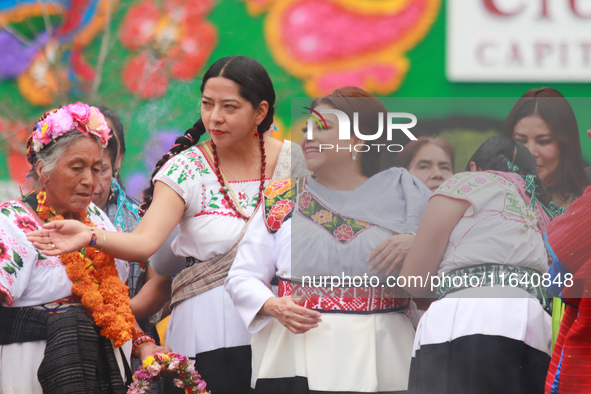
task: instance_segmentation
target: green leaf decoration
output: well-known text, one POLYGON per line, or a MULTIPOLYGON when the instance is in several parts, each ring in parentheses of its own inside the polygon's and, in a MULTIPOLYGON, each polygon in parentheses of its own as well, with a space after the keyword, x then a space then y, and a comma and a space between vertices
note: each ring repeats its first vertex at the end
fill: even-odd
POLYGON ((23 267, 23 261, 21 257, 17 252, 13 250, 13 256, 14 260, 20 269, 21 268, 23 267))
POLYGON ((4 208, 2 208, 1 212, 6 216, 10 216, 10 211, 8 209, 4 208))
POLYGON ((2 267, 7 273, 11 275, 15 275, 16 277, 16 271, 12 266, 8 265, 2 267))

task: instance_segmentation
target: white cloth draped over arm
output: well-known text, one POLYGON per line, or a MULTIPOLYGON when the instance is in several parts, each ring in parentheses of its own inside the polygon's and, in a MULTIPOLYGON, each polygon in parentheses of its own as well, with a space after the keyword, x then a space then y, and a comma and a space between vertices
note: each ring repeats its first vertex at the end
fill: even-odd
MULTIPOLYGON (((275 295, 270 288, 271 281, 277 270, 274 262, 279 250, 275 251, 275 236, 269 233, 264 222, 264 209, 259 209, 252 221, 238 249, 236 258, 225 282, 225 289, 229 294, 239 314, 250 333, 255 333, 262 329, 272 317, 260 315, 259 311, 267 300, 275 295)), ((289 228, 289 221, 283 224, 289 228)))

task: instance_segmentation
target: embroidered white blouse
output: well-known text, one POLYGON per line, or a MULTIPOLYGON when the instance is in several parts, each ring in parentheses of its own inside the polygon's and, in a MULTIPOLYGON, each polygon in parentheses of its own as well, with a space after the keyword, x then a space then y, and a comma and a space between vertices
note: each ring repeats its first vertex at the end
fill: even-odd
MULTIPOLYGON (((52 257, 46 256, 33 246, 26 238, 26 232, 41 229, 42 224, 22 201, 12 200, 0 205, 0 292, 7 294, 3 306, 24 307, 44 304, 72 295, 72 283, 68 277, 64 265, 58 256, 52 257)), ((110 231, 116 231, 104 212, 91 203, 88 209, 88 217, 98 228, 110 231)), ((127 281, 129 268, 127 262, 120 260, 116 260, 116 264, 120 277, 123 282, 127 281)))
POLYGON ((546 251, 542 235, 536 225, 537 219, 527 207, 516 186, 497 174, 486 172, 463 172, 455 175, 442 184, 434 194, 468 201, 471 205, 450 235, 450 239, 438 271, 440 275, 462 267, 489 263, 525 267, 537 270, 543 273, 548 271, 546 251))
MULTIPOLYGON (((245 223, 225 202, 220 191, 221 186, 211 164, 204 153, 197 145, 186 150, 169 160, 153 180, 163 182, 177 193, 185 202, 185 210, 179 225, 179 232, 171 247, 176 256, 191 257, 204 261, 225 253, 237 239, 245 223)), ((168 328, 166 341, 173 351, 190 356, 221 348, 250 345, 250 337, 239 317, 230 298, 221 285, 208 291, 184 301, 173 309, 168 328)), ((256 205, 259 190, 260 180, 254 179, 249 181, 229 182, 246 215, 251 215, 256 205)))

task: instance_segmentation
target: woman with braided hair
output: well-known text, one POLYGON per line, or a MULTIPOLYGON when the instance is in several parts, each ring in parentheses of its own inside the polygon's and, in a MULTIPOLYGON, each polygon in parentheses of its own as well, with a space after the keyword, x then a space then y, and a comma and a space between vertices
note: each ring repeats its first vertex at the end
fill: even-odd
MULTIPOLYGON (((273 122, 275 94, 269 75, 260 63, 247 57, 233 56, 216 61, 205 74, 201 86, 201 118, 184 134, 158 163, 150 187, 144 191, 144 217, 132 233, 105 232, 106 237, 98 240, 99 246, 112 255, 131 261, 144 261, 160 247, 178 223, 179 232, 171 247, 175 254, 186 258, 186 267, 173 281, 172 310, 166 341, 173 351, 196 358, 196 367, 208 385, 207 389, 220 394, 249 392, 251 372, 250 336, 223 287, 223 282, 232 263, 237 245, 248 224, 249 217, 257 210, 265 187, 272 177, 289 178, 291 168, 298 168, 297 157, 303 158, 301 152, 291 155, 291 143, 275 140, 267 133, 273 122), (199 144, 200 139, 207 132, 212 138, 199 144)), ((68 220, 33 234, 31 239, 49 253, 60 253, 77 245, 86 245, 91 240, 88 229, 68 220), (55 249, 48 250, 48 243, 55 244, 55 249)))
POLYGON ((542 284, 548 269, 548 258, 544 243, 543 234, 550 220, 560 212, 536 175, 536 160, 523 144, 501 136, 488 139, 472 157, 465 172, 457 174, 446 181, 431 198, 420 223, 415 241, 405 260, 401 276, 421 276, 428 284, 423 287, 407 287, 408 292, 416 296, 433 296, 431 289, 435 286, 437 299, 423 316, 417 328, 410 373, 409 394, 449 393, 459 394, 468 393, 543 393, 546 374, 550 360, 551 337, 550 295, 542 284))
POLYGON ((157 345, 140 330, 130 309, 127 282, 129 271, 127 262, 114 259, 95 244, 105 231, 116 231, 108 217, 90 201, 99 179, 102 152, 112 135, 102 113, 95 107, 78 102, 46 113, 37 124, 27 142, 27 158, 32 167, 29 175, 34 181, 34 190, 18 200, 11 200, 0 206, 0 393, 66 394, 89 393, 126 394, 125 380, 132 381, 127 361, 131 351, 139 358, 144 359, 152 353, 171 350, 157 345), (46 254, 36 248, 26 238, 27 233, 41 229, 45 222, 56 223, 65 219, 78 223, 92 233, 90 242, 69 252, 46 254))

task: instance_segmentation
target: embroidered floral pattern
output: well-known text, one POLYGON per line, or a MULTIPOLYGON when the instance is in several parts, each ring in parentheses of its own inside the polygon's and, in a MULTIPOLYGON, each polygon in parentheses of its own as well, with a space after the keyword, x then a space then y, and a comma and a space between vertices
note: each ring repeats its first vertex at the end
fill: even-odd
POLYGON ((292 201, 295 197, 296 188, 292 184, 290 179, 274 181, 268 185, 264 194, 264 210, 265 222, 270 233, 274 233, 278 231, 281 226, 287 219, 291 218, 294 205, 296 204, 292 201))
POLYGON ((299 209, 306 209, 310 205, 311 199, 308 193, 302 193, 299 198, 299 209))
POLYGON ((267 225, 270 230, 275 231, 279 230, 282 224, 287 218, 291 216, 292 209, 294 205, 290 200, 286 200, 279 201, 272 207, 267 216, 267 225))
POLYGON ((537 229, 538 218, 535 212, 530 210, 515 185, 495 173, 474 173, 466 172, 457 174, 444 183, 436 193, 456 198, 464 199, 473 203, 472 196, 484 189, 495 185, 500 186, 505 190, 506 203, 504 209, 500 214, 504 219, 517 221, 523 224, 522 232, 525 233, 529 228, 537 229))
POLYGON ((342 241, 347 241, 353 237, 354 236, 353 229, 345 224, 339 226, 333 233, 337 240, 342 241))
MULTIPOLYGON (((230 206, 224 198, 223 199, 224 195, 218 189, 214 190, 210 190, 207 194, 204 184, 202 187, 202 210, 205 210, 206 208, 217 209, 223 208, 225 209, 232 210, 230 206)), ((258 192, 250 196, 245 192, 239 192, 236 197, 238 198, 238 202, 242 207, 243 209, 249 207, 255 208, 258 201, 258 192)))
POLYGON ((205 166, 204 162, 205 158, 201 152, 196 150, 191 150, 182 153, 182 159, 173 161, 165 175, 179 185, 188 179, 195 180, 195 176, 197 175, 201 176, 207 174, 211 174, 210 170, 205 166))
POLYGON ((310 217, 315 221, 315 222, 321 225, 330 222, 332 219, 332 214, 329 212, 325 210, 321 210, 310 217))
MULTIPOLYGON (((339 242, 344 244, 354 239, 360 233, 366 229, 372 227, 370 223, 350 218, 342 217, 324 206, 311 194, 307 190, 302 190, 298 199, 299 204, 298 209, 299 213, 304 217, 312 221, 326 230, 339 242), (303 200, 307 203, 302 204, 303 200)), ((304 186, 302 181, 301 185, 304 186)))
MULTIPOLYGON (((179 162, 178 159, 168 168, 167 173, 164 174, 168 179, 167 183, 176 190, 189 190, 192 186, 190 183, 181 187, 177 187, 179 179, 182 183, 188 179, 195 180, 200 191, 199 206, 199 212, 194 214, 195 217, 206 215, 216 215, 229 216, 238 218, 227 202, 224 198, 224 194, 220 191, 220 185, 217 178, 212 178, 214 175, 212 168, 202 151, 197 147, 190 149, 182 154, 183 160, 179 162)), ((235 191, 237 202, 246 212, 256 207, 258 200, 258 191, 259 179, 253 181, 257 186, 256 190, 250 184, 244 185, 251 181, 237 182, 230 182, 231 188, 235 191)))
POLYGON ((8 253, 8 248, 1 240, 0 242, 0 262, 5 260, 9 258, 10 257, 8 253))
MULTIPOLYGON (((18 242, 13 238, 9 237, 4 230, 0 230, 0 267, 5 275, 9 279, 9 284, 12 285, 12 280, 9 276, 18 277, 19 272, 23 267, 24 262, 23 258, 28 257, 24 247, 19 246, 18 242)), ((8 202, 0 206, 0 212, 9 218, 13 217, 12 221, 21 229, 25 232, 37 229, 36 222, 28 216, 20 216, 29 214, 25 209, 16 203, 8 202)))
POLYGON ((468 185, 463 185, 459 190, 461 191, 459 192, 466 194, 470 192, 471 190, 472 192, 472 187, 468 185))
POLYGON ((286 179, 282 180, 276 181, 268 185, 266 189, 264 194, 266 198, 273 199, 278 196, 283 194, 292 188, 290 179, 286 179))
POLYGON ((22 216, 17 215, 15 219, 15 224, 26 233, 37 230, 37 225, 35 221, 28 217, 22 216))

